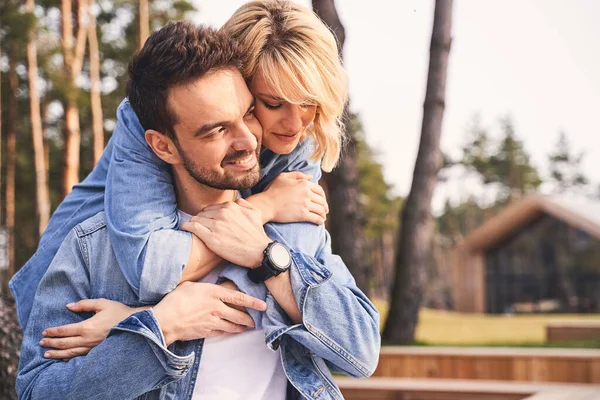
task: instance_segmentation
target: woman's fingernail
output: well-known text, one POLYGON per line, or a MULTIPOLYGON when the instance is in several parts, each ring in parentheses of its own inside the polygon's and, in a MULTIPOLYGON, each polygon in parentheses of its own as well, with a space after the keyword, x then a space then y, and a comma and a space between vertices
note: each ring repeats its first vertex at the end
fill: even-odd
POLYGON ((45 343, 43 339, 41 340, 40 340, 39 344, 42 346, 44 346, 45 343))
POLYGON ((47 331, 45 329, 42 333, 43 336, 46 336, 47 335, 47 331))
POLYGON ((70 308, 74 306, 76 304, 74 303, 69 303, 65 306, 69 308, 70 308))
POLYGON ((45 358, 49 358, 50 354, 49 352, 45 352, 44 355, 45 358))

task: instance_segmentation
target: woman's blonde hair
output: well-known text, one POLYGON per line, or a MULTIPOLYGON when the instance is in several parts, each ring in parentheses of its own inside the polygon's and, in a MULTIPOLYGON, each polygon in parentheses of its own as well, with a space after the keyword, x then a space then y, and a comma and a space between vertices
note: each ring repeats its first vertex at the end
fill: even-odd
POLYGON ((345 137, 342 120, 344 109, 348 94, 347 74, 342 66, 336 41, 332 33, 311 10, 287 0, 260 0, 246 3, 237 10, 222 28, 240 43, 244 54, 243 74, 246 79, 251 79, 256 73, 261 73, 270 89, 277 93, 284 100, 293 104, 317 104, 317 110, 313 126, 308 129, 308 134, 315 138, 315 148, 312 158, 316 160, 323 158, 321 165, 324 171, 330 171, 337 163, 345 137))

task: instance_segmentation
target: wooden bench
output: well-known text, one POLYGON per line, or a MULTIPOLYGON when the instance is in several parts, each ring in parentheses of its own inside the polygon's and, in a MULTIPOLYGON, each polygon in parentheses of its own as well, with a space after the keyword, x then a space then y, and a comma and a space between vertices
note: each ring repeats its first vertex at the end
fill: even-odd
POLYGON ((503 348, 499 347, 422 347, 384 346, 381 351, 379 364, 374 376, 383 377, 488 380, 593 384, 600 384, 600 350, 582 349, 503 348))
POLYGON ((491 381, 405 378, 372 378, 361 380, 340 377, 336 380, 346 400, 526 400, 585 400, 600 399, 600 387, 589 385, 557 384, 545 383, 523 383, 491 381))
POLYGON ((582 340, 589 340, 600 339, 600 321, 553 321, 548 324, 546 328, 546 339, 548 342, 557 341, 582 340))

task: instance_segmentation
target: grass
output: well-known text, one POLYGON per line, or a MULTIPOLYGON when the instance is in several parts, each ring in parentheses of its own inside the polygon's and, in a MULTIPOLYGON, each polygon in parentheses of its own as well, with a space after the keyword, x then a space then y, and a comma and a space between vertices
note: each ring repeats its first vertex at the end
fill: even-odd
MULTIPOLYGON (((545 343, 545 329, 547 324, 552 321, 592 320, 600 321, 600 315, 548 314, 516 315, 488 315, 461 313, 424 309, 420 313, 416 336, 417 344, 426 345, 477 346, 508 346, 531 347, 567 347, 600 348, 600 340, 578 341, 558 343, 545 343)), ((387 303, 380 301, 374 301, 375 305, 380 310, 383 322, 387 313, 387 303)))

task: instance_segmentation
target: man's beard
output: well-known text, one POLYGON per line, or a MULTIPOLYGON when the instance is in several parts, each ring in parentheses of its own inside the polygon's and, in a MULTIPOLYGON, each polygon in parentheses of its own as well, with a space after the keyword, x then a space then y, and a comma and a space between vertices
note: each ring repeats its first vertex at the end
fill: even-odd
POLYGON ((184 151, 179 148, 179 153, 183 161, 183 165, 187 172, 200 184, 219 190, 241 190, 250 188, 257 184, 260 178, 260 168, 258 160, 260 148, 258 146, 255 155, 258 163, 248 171, 240 172, 233 177, 224 167, 227 163, 245 158, 253 152, 249 151, 241 151, 233 153, 225 157, 221 163, 224 172, 222 173, 216 170, 198 167, 193 160, 187 157, 184 151))

